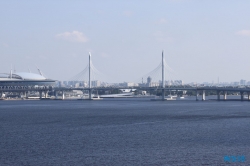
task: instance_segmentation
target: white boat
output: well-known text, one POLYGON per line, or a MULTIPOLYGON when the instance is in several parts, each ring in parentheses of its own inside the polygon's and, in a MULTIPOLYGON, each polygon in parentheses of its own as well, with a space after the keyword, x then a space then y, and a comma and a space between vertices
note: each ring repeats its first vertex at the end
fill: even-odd
POLYGON ((92 100, 102 100, 102 97, 101 99, 99 95, 94 95, 96 96, 93 96, 92 100))
POLYGON ((176 97, 178 96, 167 95, 169 96, 165 97, 165 100, 176 100, 176 97))
POLYGON ((100 98, 113 98, 126 97, 133 97, 134 95, 134 93, 133 92, 130 92, 126 93, 114 94, 100 95, 100 98))
MULTIPOLYGON (((157 96, 153 99, 150 100, 153 101, 162 101, 162 99, 163 101, 162 96, 157 96)), ((169 95, 165 97, 164 100, 176 100, 176 98, 169 95)))
POLYGON ((116 94, 112 94, 100 95, 100 98, 121 98, 134 97, 134 91, 137 89, 119 89, 120 91, 120 93, 116 94))

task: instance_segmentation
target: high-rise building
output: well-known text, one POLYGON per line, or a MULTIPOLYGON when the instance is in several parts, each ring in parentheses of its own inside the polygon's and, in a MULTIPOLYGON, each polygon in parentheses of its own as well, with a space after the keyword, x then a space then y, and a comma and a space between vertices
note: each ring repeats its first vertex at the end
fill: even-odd
POLYGON ((95 81, 91 81, 92 88, 93 87, 99 87, 101 84, 101 82, 97 80, 93 80, 95 81))
POLYGON ((60 85, 64 86, 62 85, 67 86, 68 85, 68 81, 62 81, 64 82, 60 85))
POLYGON ((149 76, 147 79, 147 86, 149 87, 153 86, 151 85, 152 81, 152 78, 149 76))
POLYGON ((246 85, 246 80, 241 79, 240 81, 240 85, 246 85))
POLYGON ((150 84, 152 82, 152 78, 149 76, 147 79, 147 83, 150 84))
POLYGON ((241 83, 239 82, 233 82, 234 87, 235 86, 237 86, 241 83))

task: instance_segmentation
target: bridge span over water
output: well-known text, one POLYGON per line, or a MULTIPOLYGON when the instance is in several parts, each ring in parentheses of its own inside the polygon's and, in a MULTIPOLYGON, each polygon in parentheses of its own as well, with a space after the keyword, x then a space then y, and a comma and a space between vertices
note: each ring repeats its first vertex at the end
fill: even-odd
MULTIPOLYGON (((165 86, 165 88, 159 87, 118 87, 120 86, 114 87, 97 87, 77 88, 59 87, 43 86, 45 87, 24 86, 0 86, 0 97, 1 99, 3 93, 10 92, 22 93, 24 96, 28 96, 28 92, 39 92, 39 97, 42 98, 43 94, 45 98, 48 98, 48 92, 53 93, 56 97, 59 92, 62 94, 62 99, 64 99, 64 93, 67 92, 75 90, 85 92, 87 91, 92 94, 93 91, 107 90, 122 89, 134 89, 138 91, 161 91, 163 95, 161 96, 165 96, 165 93, 171 91, 194 91, 196 95, 196 100, 200 99, 198 98, 199 94, 202 94, 201 99, 202 101, 206 100, 206 91, 212 91, 216 92, 217 96, 217 100, 227 100, 227 96, 228 92, 236 92, 240 94, 241 98, 239 99, 244 100, 244 95, 247 95, 247 100, 250 100, 250 87, 230 87, 232 86, 226 87, 219 87, 215 86, 211 87, 207 86, 194 87, 190 86, 165 86), (222 94, 223 98, 220 98, 222 94)), ((93 96, 89 95, 89 99, 93 98, 91 97, 93 96)))
POLYGON ((223 100, 227 100, 227 96, 228 92, 236 92, 240 93, 241 98, 239 99, 244 100, 244 95, 247 95, 247 100, 249 100, 250 102, 250 87, 246 87, 242 88, 238 87, 203 87, 177 86, 173 87, 169 86, 170 87, 161 88, 163 87, 128 87, 106 87, 86 88, 55 88, 54 91, 56 92, 61 91, 62 93, 66 91, 72 90, 89 91, 90 93, 94 90, 98 91, 99 90, 104 90, 123 89, 134 89, 144 91, 148 91, 152 90, 156 91, 159 90, 165 93, 168 91, 195 91, 196 95, 196 100, 198 101, 199 92, 200 93, 202 93, 201 98, 202 101, 206 100, 206 91, 215 91, 217 95, 217 100, 223 100), (223 95, 223 98, 221 99, 221 95, 223 95))

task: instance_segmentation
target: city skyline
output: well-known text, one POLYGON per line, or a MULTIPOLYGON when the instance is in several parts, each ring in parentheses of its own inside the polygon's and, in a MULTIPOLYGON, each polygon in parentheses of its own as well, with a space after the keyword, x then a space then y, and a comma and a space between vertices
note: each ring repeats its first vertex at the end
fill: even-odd
MULTIPOLYGON (((225 86, 225 87, 229 86, 240 87, 245 86, 249 86, 250 84, 250 79, 249 81, 241 79, 242 80, 230 82, 190 82, 186 83, 182 81, 184 80, 165 80, 165 85, 168 86, 214 86, 225 86)), ((111 86, 130 87, 162 87, 162 81, 160 80, 156 81, 150 80, 150 82, 148 77, 146 82, 136 83, 138 82, 118 82, 114 83, 110 82, 102 82, 98 80, 92 80, 91 83, 92 87, 107 87, 111 86)), ((74 88, 83 87, 89 87, 88 82, 90 82, 86 80, 80 81, 69 80, 67 81, 57 81, 57 85, 55 86, 62 87, 76 87, 74 88)))
POLYGON ((12 65, 18 71, 36 71, 37 65, 47 77, 58 80, 66 80, 72 77, 84 69, 88 63, 88 51, 92 53, 93 63, 99 71, 106 75, 101 81, 108 82, 138 82, 146 74, 155 69, 161 61, 161 51, 164 50, 166 62, 174 70, 166 72, 166 80, 182 80, 186 83, 191 82, 217 82, 218 76, 221 82, 232 82, 243 79, 250 80, 248 74, 250 58, 249 54, 250 30, 250 24, 245 17, 250 14, 249 8, 250 1, 218 1, 209 2, 173 0, 151 1, 142 2, 124 1, 119 2, 113 1, 98 2, 62 1, 45 2, 15 1, 10 2, 4 1, 0 2, 0 20, 2 24, 0 32, 0 57, 5 60, 0 67, 1 73, 9 72, 12 65))

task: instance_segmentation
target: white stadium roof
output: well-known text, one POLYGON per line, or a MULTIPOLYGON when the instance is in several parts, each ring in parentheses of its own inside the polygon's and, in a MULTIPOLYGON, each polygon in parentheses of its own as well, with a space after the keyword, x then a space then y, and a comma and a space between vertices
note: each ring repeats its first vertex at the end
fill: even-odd
MULTIPOLYGON (((12 79, 15 80, 47 80, 44 76, 37 74, 33 73, 21 72, 17 72, 12 74, 12 79)), ((11 79, 11 77, 10 73, 0 73, 0 79, 3 80, 7 80, 11 79)))
POLYGON ((22 78, 20 79, 27 80, 46 80, 46 78, 45 77, 38 74, 32 73, 20 72, 16 72, 18 73, 14 73, 12 74, 20 77, 22 78))

